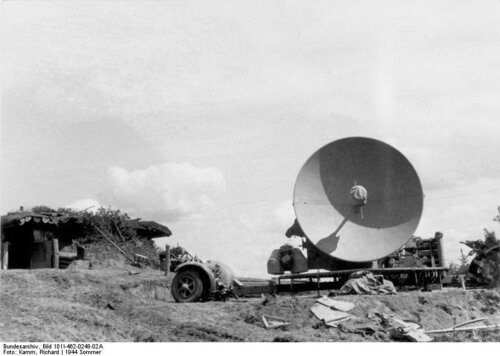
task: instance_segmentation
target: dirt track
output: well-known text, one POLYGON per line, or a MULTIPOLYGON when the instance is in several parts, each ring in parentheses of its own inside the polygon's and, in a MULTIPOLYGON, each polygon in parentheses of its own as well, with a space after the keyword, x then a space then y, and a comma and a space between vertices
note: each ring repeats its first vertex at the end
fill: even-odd
MULTIPOLYGON (((0 324, 0 339, 4 341, 30 342, 53 341, 156 341, 160 342, 177 341, 300 341, 391 341, 389 334, 363 335, 326 327, 313 316, 309 309, 314 302, 315 293, 294 298, 283 295, 263 306, 261 298, 189 304, 180 304, 173 301, 168 288, 169 282, 162 273, 154 270, 139 270, 129 267, 118 269, 86 270, 9 270, 0 272, 1 288, 0 309, 2 313, 0 324), (278 316, 290 320, 291 324, 286 329, 265 330, 261 320, 263 314, 278 316), (129 274, 133 270, 140 274, 129 274)), ((411 292, 385 296, 342 296, 336 298, 353 302, 356 306, 351 312, 358 318, 357 322, 368 323, 375 328, 380 328, 379 324, 366 316, 377 312, 396 315, 403 319, 416 321, 427 330, 449 327, 457 323, 484 316, 497 321, 500 316, 500 293, 496 291, 477 290, 464 292, 457 289, 436 292, 411 292)), ((474 341, 472 332, 463 332, 456 334, 446 334, 435 338, 436 341, 474 341)), ((479 332, 478 341, 500 341, 500 331, 479 332)))

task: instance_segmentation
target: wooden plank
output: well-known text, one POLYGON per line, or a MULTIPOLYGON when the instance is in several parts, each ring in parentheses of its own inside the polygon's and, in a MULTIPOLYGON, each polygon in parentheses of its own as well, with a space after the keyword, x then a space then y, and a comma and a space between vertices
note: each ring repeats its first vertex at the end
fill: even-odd
POLYGON ((76 258, 80 260, 85 260, 86 258, 86 251, 84 247, 82 246, 77 246, 77 256, 76 258))
POLYGON ((57 238, 53 238, 52 242, 53 246, 53 268, 58 269, 59 269, 59 245, 58 240, 57 238))
POLYGON ((267 315, 262 315, 262 320, 266 329, 272 329, 287 326, 291 324, 284 319, 278 317, 267 315))
POLYGON ((243 285, 243 283, 238 279, 236 277, 233 281, 233 283, 239 287, 242 287, 243 285))
POLYGON ((463 275, 459 275, 461 286, 463 288, 461 289, 465 291, 466 290, 465 281, 465 276, 463 275))
POLYGON ((164 267, 164 272, 165 276, 168 276, 170 272, 171 259, 170 258, 170 246, 167 244, 166 243, 165 250, 165 258, 163 269, 164 267))
POLYGON ((489 318, 477 318, 479 319, 475 319, 471 320, 461 323, 455 325, 454 328, 458 328, 475 323, 483 321, 485 321, 489 318))
MULTIPOLYGON (((121 232, 121 231, 116 223, 116 222, 113 221, 113 223, 118 233, 118 234, 121 239, 123 243, 123 246, 127 253, 134 254, 132 250, 129 248, 128 247, 125 239, 121 232)), ((142 245, 142 241, 141 243, 137 238, 133 237, 137 244, 138 243, 142 245)))
POLYGON ((500 328, 500 324, 496 324, 498 325, 488 325, 476 326, 468 327, 452 328, 436 330, 426 331, 427 334, 432 333, 454 332, 462 331, 483 330, 491 330, 498 329, 500 328))
POLYGON ((346 319, 352 317, 350 314, 340 311, 334 310, 328 307, 318 303, 315 303, 310 309, 313 314, 320 320, 325 321, 323 322, 332 324, 346 319))
POLYGON ((1 269, 8 269, 9 263, 9 248, 10 242, 3 242, 2 245, 2 249, 1 253, 2 257, 1 264, 1 269))
POLYGON ((350 302, 338 300, 336 300, 326 297, 328 296, 323 296, 322 298, 316 299, 316 303, 317 302, 330 308, 332 308, 343 312, 347 312, 355 307, 355 304, 350 302))
POLYGON ((130 262, 135 263, 134 259, 130 257, 114 242, 100 229, 94 224, 94 228, 107 240, 116 248, 118 249, 118 251, 122 253, 130 262))

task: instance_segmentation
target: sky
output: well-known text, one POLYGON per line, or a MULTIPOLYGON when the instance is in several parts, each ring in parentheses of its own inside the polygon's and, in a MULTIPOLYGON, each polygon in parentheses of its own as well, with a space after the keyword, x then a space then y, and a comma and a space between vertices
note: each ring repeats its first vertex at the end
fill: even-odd
POLYGON ((351 136, 364 136, 382 140, 402 152, 416 168, 425 191, 424 210, 416 235, 426 238, 443 231, 447 262, 457 262, 463 240, 482 238, 484 228, 498 231, 499 226, 493 219, 500 204, 500 36, 500 1, 303 1, 6 1, 2 2, 1 53, 1 213, 37 205, 82 209, 92 206, 110 206, 126 212, 131 216, 163 222, 174 232, 172 237, 158 241, 159 246, 179 244, 200 258, 224 260, 239 276, 264 276, 270 251, 289 241, 284 234, 295 218, 292 203, 294 181, 307 158, 328 142, 351 136))

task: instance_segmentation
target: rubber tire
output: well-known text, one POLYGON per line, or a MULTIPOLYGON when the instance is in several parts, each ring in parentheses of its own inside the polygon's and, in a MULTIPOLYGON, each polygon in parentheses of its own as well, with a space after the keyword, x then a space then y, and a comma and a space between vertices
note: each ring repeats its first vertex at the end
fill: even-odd
POLYGON ((203 282, 199 272, 189 269, 180 272, 176 274, 172 281, 171 288, 171 292, 173 297, 175 301, 183 303, 187 303, 199 301, 203 294, 203 282), (181 279, 186 277, 194 282, 194 290, 189 296, 185 296, 181 294, 179 290, 179 286, 181 279))

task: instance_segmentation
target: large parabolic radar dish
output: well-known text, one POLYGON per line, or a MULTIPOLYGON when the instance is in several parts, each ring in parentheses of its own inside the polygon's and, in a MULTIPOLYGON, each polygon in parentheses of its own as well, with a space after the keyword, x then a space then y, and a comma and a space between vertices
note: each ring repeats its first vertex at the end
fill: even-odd
POLYGON ((406 157, 393 147, 375 139, 360 137, 348 137, 328 144, 317 151, 308 159, 300 171, 294 188, 294 207, 297 219, 307 238, 323 252, 341 260, 356 262, 365 262, 379 259, 395 251, 407 242, 417 228, 423 208, 423 196, 422 187, 417 173, 406 157))

